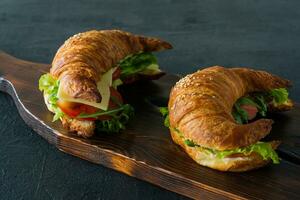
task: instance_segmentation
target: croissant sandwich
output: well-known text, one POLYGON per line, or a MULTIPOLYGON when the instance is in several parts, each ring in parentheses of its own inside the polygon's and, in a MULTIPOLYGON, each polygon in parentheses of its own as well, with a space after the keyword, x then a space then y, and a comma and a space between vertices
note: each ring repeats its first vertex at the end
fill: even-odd
POLYGON ((117 132, 124 128, 129 119, 132 115, 133 109, 130 105, 124 103, 121 94, 117 91, 118 86, 146 77, 154 79, 159 77, 164 74, 159 68, 156 57, 150 52, 173 48, 170 44, 157 38, 145 37, 118 30, 108 30, 96 31, 94 30, 74 35, 70 38, 60 47, 55 56, 49 73, 42 75, 39 81, 39 89, 44 93, 44 99, 48 109, 55 114, 53 120, 61 120, 64 127, 70 131, 73 131, 84 137, 89 137, 93 135, 95 129, 106 132, 117 132))
POLYGON ((184 149, 191 158, 195 160, 198 164, 222 171, 245 171, 261 167, 267 164, 271 159, 275 163, 279 163, 279 158, 275 150, 280 142, 277 141, 264 142, 260 140, 270 133, 273 121, 265 118, 267 112, 282 111, 290 110, 293 106, 292 102, 288 97, 287 88, 291 85, 290 81, 281 78, 264 71, 259 71, 246 68, 227 68, 216 66, 200 70, 195 73, 188 75, 177 82, 171 91, 168 106, 167 108, 161 108, 161 112, 165 117, 165 124, 170 130, 172 139, 184 149))

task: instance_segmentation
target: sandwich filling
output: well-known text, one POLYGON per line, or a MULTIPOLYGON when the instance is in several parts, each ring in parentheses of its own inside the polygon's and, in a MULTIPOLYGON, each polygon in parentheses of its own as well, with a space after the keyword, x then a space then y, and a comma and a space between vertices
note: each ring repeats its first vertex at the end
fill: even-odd
POLYGON ((44 97, 48 110, 54 113, 53 121, 60 119, 64 116, 75 119, 81 120, 96 121, 96 128, 98 131, 109 132, 117 132, 125 128, 125 125, 133 115, 134 111, 132 106, 124 103, 121 95, 117 90, 118 87, 124 83, 132 82, 140 76, 154 76, 161 73, 156 58, 152 53, 146 52, 141 52, 126 57, 118 63, 118 65, 105 73, 97 84, 97 87, 101 96, 101 102, 99 103, 87 101, 83 99, 69 97, 62 89, 60 86, 60 81, 48 73, 41 76, 39 80, 39 89, 44 92, 44 97))
POLYGON ((258 92, 252 93, 237 100, 238 101, 234 104, 232 114, 236 121, 240 124, 248 123, 250 121, 256 118, 257 117, 265 117, 269 108, 275 108, 275 109, 279 107, 286 106, 288 107, 291 103, 288 97, 288 91, 284 88, 277 88, 279 89, 274 89, 269 92, 258 92))
MULTIPOLYGON (((241 124, 247 123, 252 120, 258 117, 265 117, 269 107, 276 107, 284 105, 287 105, 291 102, 288 98, 288 91, 284 88, 280 88, 278 89, 274 89, 267 93, 256 93, 250 94, 241 98, 235 103, 233 107, 232 114, 236 121, 241 124)), ((249 155, 254 152, 258 154, 265 160, 271 159, 275 165, 279 163, 280 159, 275 151, 272 147, 271 142, 265 142, 259 141, 256 143, 246 147, 244 147, 222 151, 201 146, 197 144, 193 141, 187 138, 175 127, 170 127, 169 116, 169 112, 167 107, 161 107, 160 111, 164 118, 164 125, 177 134, 182 140, 186 146, 197 149, 213 159, 228 159, 235 154, 240 154, 249 155)))

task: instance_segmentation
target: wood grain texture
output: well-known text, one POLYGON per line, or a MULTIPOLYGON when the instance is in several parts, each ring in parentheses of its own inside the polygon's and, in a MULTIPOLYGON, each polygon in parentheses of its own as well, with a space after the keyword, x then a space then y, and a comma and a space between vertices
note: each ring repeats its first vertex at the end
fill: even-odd
POLYGON ((157 81, 130 85, 122 90, 125 97, 136 109, 136 116, 128 126, 127 130, 120 134, 98 134, 90 139, 84 139, 65 131, 59 122, 52 123, 52 114, 47 111, 42 99, 42 94, 38 90, 38 80, 41 74, 49 70, 49 65, 35 63, 19 60, 4 53, 0 53, 0 90, 8 93, 13 97, 20 114, 26 123, 45 139, 62 151, 92 162, 97 163, 160 186, 167 189, 184 195, 193 198, 222 199, 230 198, 235 199, 299 199, 300 195, 298 188, 300 184, 299 169, 299 149, 300 135, 299 131, 300 113, 300 106, 288 113, 274 115, 275 123, 270 138, 282 139, 283 143, 279 149, 279 153, 283 159, 280 165, 271 165, 261 169, 245 173, 224 173, 199 166, 186 155, 177 145, 173 144, 168 131, 162 124, 162 119, 155 106, 144 99, 148 99, 155 104, 162 104, 167 101, 170 87, 179 79, 175 76, 168 75, 157 81))

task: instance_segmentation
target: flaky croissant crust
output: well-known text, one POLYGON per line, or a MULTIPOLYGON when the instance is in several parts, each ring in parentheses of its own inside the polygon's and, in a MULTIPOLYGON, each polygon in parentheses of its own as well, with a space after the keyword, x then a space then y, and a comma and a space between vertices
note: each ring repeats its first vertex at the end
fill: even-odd
POLYGON ((255 143, 264 137, 270 132, 273 121, 270 119, 260 119, 251 123, 242 125, 237 123, 232 116, 232 107, 237 100, 248 93, 258 91, 268 91, 277 88, 285 88, 291 85, 289 81, 263 71, 259 71, 246 68, 226 68, 218 66, 214 66, 198 71, 183 78, 173 87, 170 94, 170 98, 168 106, 170 114, 170 126, 179 129, 186 138, 192 140, 197 144, 201 146, 218 150, 228 150, 248 146, 255 143))
POLYGON ((118 30, 104 30, 98 31, 95 30, 77 34, 69 38, 58 50, 54 58, 50 72, 53 76, 59 79, 64 91, 70 96, 74 98, 79 98, 94 102, 100 102, 101 98, 96 84, 104 73, 117 65, 119 61, 129 55, 137 53, 142 51, 146 52, 151 51, 156 51, 173 48, 169 43, 168 43, 159 39, 137 35, 118 30))
MULTIPOLYGON (((143 51, 144 52, 157 51, 172 48, 171 44, 156 38, 141 36, 118 30, 103 30, 99 31, 94 30, 77 34, 71 37, 60 47, 55 56, 52 63, 52 67, 50 70, 50 74, 54 77, 60 80, 60 86, 67 95, 73 98, 78 98, 93 102, 101 102, 101 97, 97 87, 97 83, 103 74, 118 64, 118 62, 127 56, 133 54, 143 51)), ((64 127, 70 131, 73 131, 84 137, 91 137, 94 133, 95 125, 95 121, 88 121, 72 119, 64 115, 61 120, 64 127)))

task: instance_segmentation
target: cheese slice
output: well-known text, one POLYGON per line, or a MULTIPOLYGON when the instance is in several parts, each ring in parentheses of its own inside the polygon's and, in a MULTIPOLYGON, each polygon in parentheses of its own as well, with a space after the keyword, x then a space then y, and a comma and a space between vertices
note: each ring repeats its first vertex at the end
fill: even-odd
POLYGON ((102 98, 100 103, 92 102, 83 99, 77 98, 73 98, 68 95, 61 89, 63 87, 59 87, 57 96, 58 96, 59 99, 65 101, 79 103, 84 104, 98 108, 106 111, 108 108, 110 97, 110 88, 112 85, 112 76, 116 68, 112 68, 104 74, 103 75, 101 79, 97 84, 98 91, 100 92, 101 98, 102 98))
POLYGON ((103 75, 101 79, 97 84, 98 92, 99 90, 102 99, 100 105, 104 108, 100 108, 103 110, 107 110, 109 104, 110 96, 110 88, 112 85, 112 78, 113 72, 114 72, 116 68, 113 68, 107 72, 103 75))

